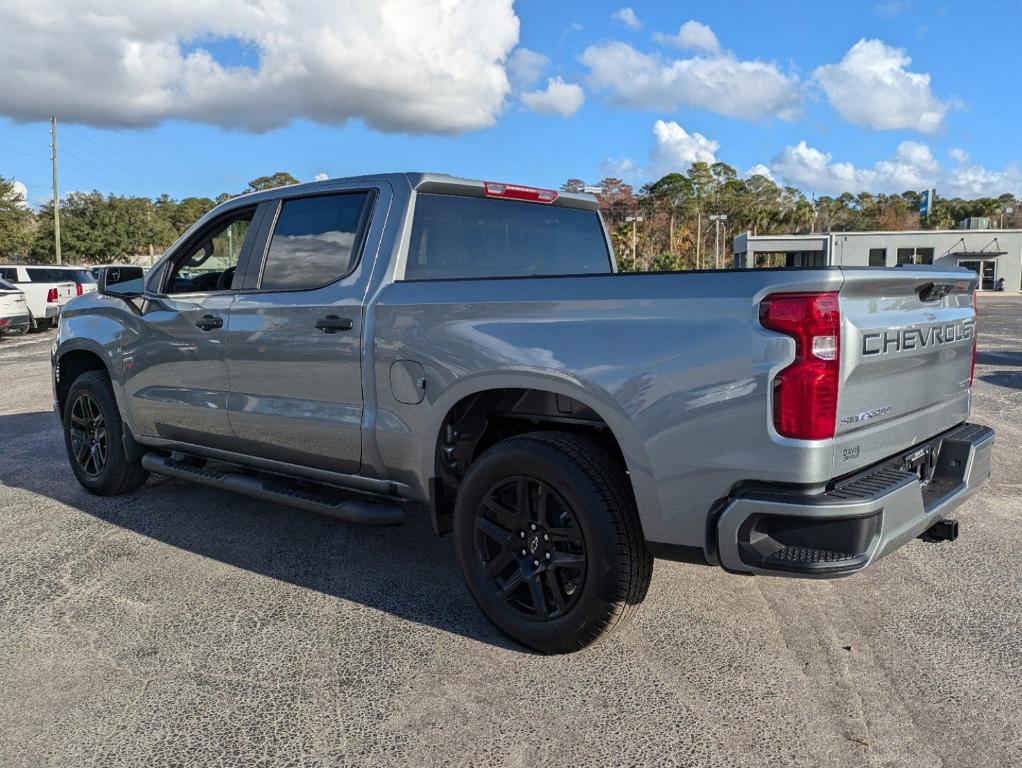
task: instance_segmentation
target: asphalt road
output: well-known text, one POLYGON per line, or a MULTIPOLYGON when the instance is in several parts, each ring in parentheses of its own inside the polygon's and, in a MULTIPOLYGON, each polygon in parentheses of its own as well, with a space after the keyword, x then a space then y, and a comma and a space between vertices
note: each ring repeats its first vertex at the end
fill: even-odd
POLYGON ((914 542, 855 578, 825 582, 736 577, 708 567, 658 562, 645 608, 625 634, 581 654, 550 658, 532 655, 504 640, 478 613, 456 569, 450 539, 436 540, 424 518, 393 530, 366 529, 173 481, 154 481, 131 497, 93 498, 74 483, 49 401, 47 336, 0 344, 0 766, 19 766, 635 765, 738 766, 1016 766, 1022 759, 1022 504, 1018 468, 1022 435, 1022 298, 983 296, 974 419, 998 429, 992 483, 960 511, 961 537, 954 545, 914 542))

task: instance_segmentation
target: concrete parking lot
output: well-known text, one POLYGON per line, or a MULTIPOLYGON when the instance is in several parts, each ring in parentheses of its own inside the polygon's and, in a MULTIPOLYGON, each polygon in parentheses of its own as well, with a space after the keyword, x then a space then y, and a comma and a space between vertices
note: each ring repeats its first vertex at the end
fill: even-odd
POLYGON ((450 539, 435 539, 425 518, 392 530, 368 529, 158 478, 133 495, 112 499, 91 497, 74 482, 50 405, 48 350, 52 334, 0 343, 0 766, 242 765, 246 766, 431 765, 941 766, 1016 766, 1022 759, 1022 499, 1017 459, 1022 451, 1022 298, 984 295, 973 419, 998 429, 993 481, 958 513, 962 535, 955 544, 912 543, 865 573, 839 581, 816 582, 731 576, 708 567, 658 562, 645 608, 625 634, 581 654, 550 658, 530 654, 504 640, 477 611, 456 569, 450 539))

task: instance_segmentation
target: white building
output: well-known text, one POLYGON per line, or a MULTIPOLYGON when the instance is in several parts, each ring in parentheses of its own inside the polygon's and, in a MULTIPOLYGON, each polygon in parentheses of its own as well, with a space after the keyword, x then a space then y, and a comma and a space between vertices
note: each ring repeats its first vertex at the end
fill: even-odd
POLYGON ((929 264, 967 267, 980 275, 979 290, 994 290, 1002 279, 1004 291, 1022 292, 1022 229, 962 229, 951 230, 833 232, 804 235, 768 235, 758 236, 747 233, 735 237, 733 248, 736 268, 800 266, 893 266, 904 263, 929 264))

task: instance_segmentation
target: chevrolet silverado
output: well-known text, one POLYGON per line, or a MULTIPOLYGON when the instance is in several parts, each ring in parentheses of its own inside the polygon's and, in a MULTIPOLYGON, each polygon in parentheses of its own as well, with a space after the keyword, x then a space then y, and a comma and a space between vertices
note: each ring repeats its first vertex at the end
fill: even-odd
POLYGON ((766 269, 620 274, 595 197, 432 174, 403 173, 333 180, 258 192, 228 200, 200 220, 147 273, 128 266, 101 269, 98 291, 73 300, 64 310, 52 356, 54 399, 72 470, 85 489, 104 496, 136 490, 151 471, 371 526, 400 524, 408 515, 429 514, 436 533, 453 532, 455 553, 471 594, 491 621, 514 640, 544 653, 578 650, 622 625, 648 592, 654 557, 712 565, 734 573, 818 578, 852 575, 912 540, 953 541, 958 524, 947 516, 988 478, 993 431, 968 422, 976 342, 975 276, 964 270, 919 267, 766 269))

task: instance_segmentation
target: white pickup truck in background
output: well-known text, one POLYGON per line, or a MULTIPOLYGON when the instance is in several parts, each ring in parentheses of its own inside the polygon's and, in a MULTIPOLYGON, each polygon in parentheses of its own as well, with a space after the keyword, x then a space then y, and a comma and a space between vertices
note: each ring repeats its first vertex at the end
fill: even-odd
POLYGON ((0 336, 18 334, 26 332, 29 326, 29 317, 27 305, 24 293, 13 285, 0 278, 0 336))
MULTIPOLYGON (((0 265, 0 278, 12 284, 24 293, 29 313, 30 330, 39 330, 56 325, 61 309, 73 298, 85 292, 84 283, 76 281, 76 273, 67 268, 50 265, 0 265)), ((88 272, 81 269, 76 271, 88 272)))

